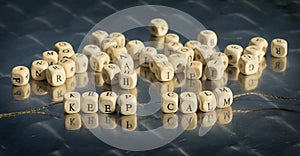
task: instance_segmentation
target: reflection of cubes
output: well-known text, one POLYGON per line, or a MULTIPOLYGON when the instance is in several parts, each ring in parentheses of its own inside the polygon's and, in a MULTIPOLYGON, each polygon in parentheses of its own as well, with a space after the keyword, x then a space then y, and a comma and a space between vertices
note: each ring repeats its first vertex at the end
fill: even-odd
POLYGON ((212 110, 214 111, 203 113, 205 112, 198 112, 197 117, 198 115, 198 122, 201 126, 206 127, 212 127, 215 123, 217 120, 217 115, 215 110, 212 110))
POLYGON ((87 56, 83 54, 78 53, 76 54, 71 58, 74 60, 76 67, 75 73, 83 73, 87 71, 88 65, 88 58, 87 56))
POLYGON ((12 95, 15 100, 24 100, 29 98, 30 97, 31 89, 30 84, 25 84, 27 85, 19 86, 13 86, 12 89, 12 95))
POLYGON ((196 93, 197 94, 202 91, 202 84, 201 80, 197 79, 198 80, 186 80, 186 90, 190 92, 196 93))
POLYGON ((192 61, 187 64, 186 73, 187 79, 200 79, 202 75, 202 63, 199 61, 192 61))
POLYGON ((237 80, 240 72, 239 67, 235 65, 229 65, 226 70, 226 71, 228 75, 228 79, 231 80, 237 80))
POLYGON ((65 115, 65 126, 66 130, 76 130, 80 129, 82 125, 81 121, 81 117, 80 114, 77 113, 73 114, 65 115))
POLYGON ((179 123, 178 119, 178 115, 176 114, 162 114, 162 123, 164 128, 167 129, 176 129, 178 126, 178 121, 179 123))
POLYGON ((271 57, 270 61, 270 65, 271 69, 275 72, 284 72, 286 70, 287 64, 287 57, 281 57, 279 58, 271 57))
POLYGON ((86 72, 82 73, 80 73, 75 75, 76 81, 76 88, 83 88, 88 84, 89 80, 88 73, 86 72))
POLYGON ((47 81, 43 81, 33 80, 31 84, 33 93, 36 95, 44 95, 48 93, 48 89, 49 83, 48 85, 47 81))
POLYGON ((69 91, 73 91, 76 87, 76 79, 74 75, 73 77, 67 78, 65 82, 66 90, 69 91))
POLYGON ((180 115, 180 117, 181 127, 186 130, 193 130, 197 128, 197 114, 195 113, 192 113, 188 114, 184 114, 180 115))
POLYGON ((123 116, 119 119, 121 120, 120 123, 123 130, 130 131, 134 131, 137 127, 137 116, 135 115, 129 115, 127 116, 123 116))
POLYGON ((233 115, 232 108, 230 107, 226 107, 228 108, 218 109, 216 110, 218 118, 218 120, 217 120, 219 124, 224 125, 224 124, 228 124, 232 121, 233 115))
POLYGON ((64 97, 63 97, 66 92, 66 87, 64 83, 63 85, 54 87, 50 86, 47 87, 49 87, 48 90, 48 95, 52 101, 59 101, 63 100, 64 97))
POLYGON ((288 44, 286 40, 282 39, 278 39, 280 38, 277 39, 273 39, 271 43, 271 55, 274 57, 285 57, 287 54, 288 48, 288 44))
POLYGON ((259 82, 260 74, 258 73, 256 74, 249 75, 239 74, 238 81, 240 85, 244 90, 248 91, 253 90, 257 88, 259 82))
POLYGON ((105 129, 113 129, 117 127, 117 125, 116 116, 113 114, 101 114, 103 113, 99 114, 99 122, 101 127, 105 129))
POLYGON ((97 113, 88 114, 84 113, 82 114, 81 115, 82 123, 83 123, 85 128, 89 129, 93 129, 98 127, 99 125, 99 118, 97 113))
POLYGON ((149 46, 156 48, 157 50, 161 50, 164 49, 165 44, 164 46, 165 37, 164 36, 158 37, 151 35, 149 38, 149 46))

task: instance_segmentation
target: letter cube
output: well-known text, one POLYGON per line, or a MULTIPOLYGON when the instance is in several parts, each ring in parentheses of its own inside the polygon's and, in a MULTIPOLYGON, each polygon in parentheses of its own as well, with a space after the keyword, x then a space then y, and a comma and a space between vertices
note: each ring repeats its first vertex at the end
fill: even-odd
POLYGON ((194 50, 198 47, 202 45, 201 44, 199 41, 195 40, 190 40, 186 42, 184 46, 187 47, 188 47, 194 50))
POLYGON ((214 111, 217 105, 217 103, 215 95, 214 96, 213 92, 209 91, 203 91, 201 92, 200 92, 198 96, 199 106, 199 110, 201 110, 203 112, 207 112, 214 111))
POLYGON ((174 42, 179 42, 179 36, 178 35, 173 33, 168 33, 170 34, 166 34, 165 37, 165 43, 174 42))
POLYGON ((195 51, 195 55, 194 53, 195 57, 194 55, 195 59, 193 60, 200 61, 201 61, 203 65, 206 65, 207 61, 209 61, 210 56, 214 53, 213 49, 210 47, 206 45, 202 45, 197 47, 196 47, 194 51, 195 51))
POLYGON ((159 81, 169 81, 173 79, 174 75, 174 70, 172 64, 168 63, 170 62, 164 61, 166 62, 157 62, 155 65, 155 69, 153 71, 156 77, 159 81))
POLYGON ((286 40, 278 38, 274 39, 273 39, 271 43, 271 55, 274 57, 285 57, 287 55, 288 51, 288 44, 286 40))
POLYGON ((126 48, 129 55, 135 60, 139 59, 140 51, 143 47, 144 49, 144 45, 143 42, 142 42, 139 40, 132 40, 130 41, 126 44, 126 48))
POLYGON ((90 36, 90 43, 96 45, 98 45, 100 47, 103 40, 108 37, 108 33, 102 30, 97 30, 93 32, 92 32, 90 36))
POLYGON ((205 75, 208 80, 218 80, 222 78, 224 74, 225 67, 223 62, 219 60, 212 60, 208 62, 207 63, 205 71, 205 75))
POLYGON ((64 58, 60 60, 59 60, 58 64, 62 66, 64 68, 65 72, 66 79, 67 78, 69 78, 74 76, 75 75, 76 67, 75 62, 71 59, 64 58))
POLYGON ((158 62, 166 62, 168 61, 168 57, 167 59, 166 55, 162 54, 154 54, 156 55, 152 55, 149 61, 149 67, 150 71, 154 72, 155 64, 158 62))
POLYGON ((125 71, 121 71, 119 75, 119 86, 123 89, 132 89, 136 87, 137 83, 137 73, 133 70, 123 70, 125 71))
POLYGON ((209 60, 221 60, 224 64, 224 66, 225 70, 228 66, 229 62, 227 55, 221 52, 216 52, 211 55, 209 60))
POLYGON ((218 108, 225 108, 231 106, 231 105, 233 102, 233 94, 230 88, 226 87, 222 87, 224 88, 216 88, 213 92, 215 96, 217 105, 215 106, 218 108))
POLYGON ((46 74, 47 82, 52 86, 59 86, 64 84, 66 80, 66 77, 64 67, 63 67, 60 65, 52 65, 50 66, 49 66, 46 72, 46 74))
POLYGON ((128 70, 134 70, 134 62, 132 58, 129 54, 125 53, 123 54, 121 54, 116 57, 116 63, 115 61, 116 65, 118 65, 120 67, 121 71, 128 70))
POLYGON ((27 67, 23 66, 16 66, 12 69, 11 74, 11 83, 16 86, 20 86, 28 84, 30 77, 29 69, 27 67))
POLYGON ((108 84, 113 85, 117 84, 119 80, 119 74, 121 71, 119 67, 115 64, 108 64, 104 66, 102 71, 102 75, 104 82, 108 84))
POLYGON ((195 93, 191 92, 182 92, 180 95, 180 103, 179 108, 180 106, 180 111, 183 113, 193 113, 197 111, 197 97, 195 93))
POLYGON ((227 56, 228 58, 229 64, 233 65, 238 63, 241 56, 243 52, 243 48, 239 45, 235 44, 229 44, 231 45, 227 45, 224 51, 224 52, 227 56))
POLYGON ((43 52, 42 56, 43 60, 47 61, 49 66, 52 65, 57 64, 58 60, 58 55, 56 51, 46 51, 44 52, 43 52))
POLYGON ((166 92, 162 94, 162 100, 161 98, 162 106, 162 112, 165 113, 176 113, 178 110, 178 94, 174 92, 166 92))
POLYGON ((92 44, 88 44, 86 45, 85 45, 82 51, 82 55, 83 54, 89 57, 93 55, 101 52, 101 49, 96 45, 92 44))
POLYGON ((88 65, 88 57, 85 55, 80 53, 76 53, 71 59, 75 62, 75 72, 76 74, 81 73, 83 73, 87 71, 88 65))
POLYGON ((155 48, 151 47, 145 47, 141 49, 140 52, 139 61, 139 65, 143 66, 144 67, 148 67, 149 65, 149 61, 153 55, 157 54, 157 50, 155 48))
POLYGON ((254 74, 258 72, 258 58, 254 56, 249 54, 244 54, 246 55, 242 55, 239 61, 239 66, 240 72, 246 75, 249 75, 254 74))
POLYGON ((110 60, 109 56, 105 53, 103 52, 98 53, 94 54, 90 57, 89 62, 91 67, 93 71, 98 72, 102 72, 102 70, 104 66, 104 65, 109 64, 110 60))
POLYGON ((258 47, 258 48, 264 52, 264 54, 267 52, 268 44, 267 40, 261 37, 253 37, 250 41, 248 45, 251 46, 249 45, 254 45, 258 47))
POLYGON ((168 59, 168 60, 172 65, 175 73, 180 73, 186 70, 187 60, 182 54, 173 54, 169 56, 168 59))
POLYGON ((81 109, 83 113, 96 113, 98 110, 98 94, 95 92, 91 91, 87 91, 82 94, 81 103, 81 109))
POLYGON ((81 98, 80 93, 76 92, 66 92, 63 97, 64 101, 64 109, 65 113, 70 114, 79 113, 80 109, 80 100, 81 98))
POLYGON ((75 53, 73 49, 69 48, 70 49, 63 49, 59 51, 58 52, 58 60, 60 60, 64 58, 71 58, 75 53))
POLYGON ((193 61, 194 57, 194 50, 188 47, 180 47, 180 48, 176 50, 176 53, 182 54, 187 60, 187 62, 189 62, 193 61))
POLYGON ((73 50, 73 46, 68 42, 64 41, 60 41, 60 42, 55 43, 54 48, 53 47, 54 51, 58 52, 65 49, 69 49, 73 50))
POLYGON ((116 32, 114 32, 110 34, 109 35, 110 38, 114 38, 116 40, 117 44, 117 45, 122 46, 124 47, 125 45, 125 41, 126 41, 125 37, 122 33, 116 32))
POLYGON ((107 50, 110 46, 117 45, 117 42, 115 38, 107 37, 109 38, 105 38, 101 43, 101 46, 100 47, 103 52, 107 52, 107 50))
POLYGON ((172 55, 170 54, 175 54, 178 49, 184 46, 180 43, 178 42, 170 42, 166 44, 164 50, 164 54, 167 56, 172 55))
POLYGON ((168 25, 166 21, 164 19, 160 18, 155 18, 151 20, 149 24, 149 30, 152 35, 157 36, 163 36, 167 34, 168 30, 168 25))
POLYGON ((136 114, 137 110, 137 100, 135 95, 128 93, 127 94, 123 94, 118 97, 118 103, 120 107, 120 113, 123 115, 132 115, 136 114))
POLYGON ((243 55, 248 54, 250 54, 257 57, 258 59, 259 64, 264 58, 265 52, 263 51, 258 47, 254 45, 249 45, 251 46, 247 46, 244 50, 243 55))
POLYGON ((187 64, 186 73, 186 78, 189 79, 200 79, 202 75, 203 66, 201 62, 199 61, 192 61, 187 64))
POLYGON ((116 59, 120 56, 118 55, 125 54, 127 53, 127 49, 123 46, 117 45, 112 45, 114 46, 110 46, 107 51, 108 56, 109 54, 110 60, 112 63, 116 63, 116 59))
POLYGON ((217 36, 215 32, 211 30, 203 30, 199 32, 198 36, 198 40, 202 45, 206 45, 212 48, 214 48, 217 44, 217 40, 218 40, 217 36))
POLYGON ((31 74, 33 79, 36 80, 45 80, 46 78, 46 71, 48 68, 48 62, 44 60, 34 60, 36 61, 32 62, 31 69, 31 74))

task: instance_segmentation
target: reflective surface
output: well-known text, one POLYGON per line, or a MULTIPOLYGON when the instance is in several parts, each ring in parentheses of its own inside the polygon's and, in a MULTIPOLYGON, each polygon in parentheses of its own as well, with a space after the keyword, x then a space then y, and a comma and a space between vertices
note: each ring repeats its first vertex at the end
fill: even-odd
MULTIPOLYGON (((115 12, 135 5, 152 4, 166 5, 186 12, 200 21, 206 28, 215 30, 219 38, 218 47, 222 52, 227 44, 236 43, 245 47, 253 36, 261 36, 267 39, 270 45, 271 40, 276 37, 285 38, 289 44, 288 56, 284 58, 270 58, 270 51, 267 52, 265 63, 261 63, 260 72, 249 76, 241 75, 237 67, 229 66, 223 79, 216 81, 201 80, 197 81, 186 80, 183 89, 188 90, 190 86, 197 86, 189 89, 207 90, 226 85, 236 94, 252 91, 288 97, 299 97, 299 91, 300 87, 297 81, 300 70, 299 65, 299 13, 298 9, 300 5, 298 1, 212 1, 208 2, 196 1, 167 1, 160 4, 156 1, 121 2, 115 1, 97 1, 91 0, 78 3, 71 1, 45 1, 35 2, 35 5, 27 2, 5 1, 0 1, 0 41, 1 48, 0 67, 0 94, 1 100, 0 113, 21 111, 45 105, 53 101, 60 101, 64 92, 75 89, 81 92, 86 91, 85 85, 96 84, 98 93, 106 89, 100 74, 87 73, 79 74, 72 78, 68 79, 64 86, 51 87, 42 81, 30 81, 30 85, 19 87, 11 86, 9 76, 11 68, 16 65, 25 65, 29 67, 32 61, 40 58, 43 51, 51 49, 54 43, 61 40, 70 41, 76 49, 87 32, 103 18, 115 12)), ((294 155, 300 152, 299 123, 299 101, 285 100, 250 95, 235 99, 231 108, 218 110, 209 113, 181 114, 161 114, 159 110, 155 115, 145 117, 96 114, 86 114, 64 115, 62 103, 43 109, 41 113, 35 113, 10 117, 1 116, 0 121, 1 129, 0 154, 6 155, 29 154, 81 155, 86 153, 111 155, 142 154, 148 155, 159 154, 196 155, 203 154, 230 155, 234 154, 265 155, 283 154, 294 155), (179 137, 166 145, 143 153, 123 150, 115 148, 105 143, 94 136, 89 129, 98 128, 102 131, 112 131, 119 128, 128 134, 132 131, 145 131, 149 129, 154 129, 161 126, 171 132, 179 128, 187 129, 179 137)), ((147 75, 144 68, 139 68, 138 89, 130 91, 138 96, 138 102, 143 103, 149 103, 150 96, 155 96, 161 91, 175 89, 182 84, 175 79, 173 83, 166 83, 151 85, 151 74, 147 75)), ((148 31, 139 29, 126 32, 125 34, 128 40, 135 39, 139 33, 139 39, 145 42, 150 39, 148 31)), ((182 38, 181 42, 186 42, 182 38)))

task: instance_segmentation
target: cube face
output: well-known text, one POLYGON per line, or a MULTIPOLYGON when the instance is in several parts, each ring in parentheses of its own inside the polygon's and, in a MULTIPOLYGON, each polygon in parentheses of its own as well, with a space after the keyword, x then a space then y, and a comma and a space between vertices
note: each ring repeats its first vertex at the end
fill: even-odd
POLYGON ((110 46, 117 45, 118 45, 116 39, 114 38, 109 37, 102 40, 104 41, 101 42, 101 46, 100 47, 103 52, 107 52, 107 50, 110 46))
POLYGON ((172 65, 175 73, 180 73, 186 70, 187 61, 182 54, 173 54, 169 56, 168 59, 169 61, 172 65))
POLYGON ((264 51, 263 51, 258 47, 254 45, 249 45, 251 46, 247 46, 244 50, 243 54, 246 55, 244 54, 249 54, 257 57, 258 58, 258 62, 261 62, 263 60, 265 53, 264 51))
POLYGON ((81 109, 83 113, 96 113, 98 110, 98 97, 99 97, 97 93, 96 92, 88 91, 90 92, 85 92, 82 94, 81 105, 81 109))
POLYGON ((184 46, 187 47, 188 47, 194 50, 195 49, 200 46, 201 46, 201 43, 199 41, 195 40, 191 40, 187 42, 186 42, 184 46))
POLYGON ((93 44, 88 44, 86 45, 85 45, 82 51, 82 55, 83 54, 90 57, 91 56, 94 54, 102 52, 101 51, 101 50, 97 45, 93 44))
POLYGON ((216 107, 216 98, 214 94, 212 93, 214 92, 208 91, 203 91, 199 93, 198 97, 199 105, 199 109, 203 112, 207 112, 214 111, 216 107))
POLYGON ((205 75, 208 80, 219 80, 223 77, 225 68, 223 62, 222 62, 219 60, 212 60, 207 63, 205 71, 205 75))
POLYGON ((288 48, 288 44, 286 40, 277 38, 278 39, 273 39, 271 45, 271 55, 274 57, 285 57, 287 54, 288 48))
POLYGON ((231 106, 231 105, 233 102, 233 95, 231 89, 227 87, 222 87, 224 88, 218 88, 213 91, 214 94, 216 99, 217 104, 217 108, 225 108, 231 106))
POLYGON ((44 60, 37 60, 33 62, 32 61, 31 70, 31 74, 33 79, 36 80, 45 80, 46 78, 46 71, 48 67, 48 62, 44 60))
POLYGON ((11 74, 11 83, 16 86, 22 86, 28 84, 30 77, 29 69, 25 66, 16 66, 12 69, 11 74))
POLYGON ((87 71, 88 65, 88 58, 87 56, 83 54, 78 53, 76 54, 75 55, 74 61, 76 66, 75 68, 75 70, 76 68, 75 73, 83 73, 87 71))
POLYGON ((115 64, 108 64, 104 66, 102 71, 102 75, 103 79, 105 82, 105 83, 113 85, 117 84, 119 80, 119 74, 121 71, 119 67, 115 64))
POLYGON ((116 116, 113 114, 101 114, 103 113, 99 114, 100 126, 105 129, 115 129, 117 127, 117 123, 116 116))
POLYGON ((165 113, 176 113, 178 110, 178 94, 174 92, 167 92, 162 94, 162 112, 165 113))
POLYGON ((239 75, 240 71, 239 67, 236 65, 229 65, 227 69, 226 70, 226 71, 228 75, 228 79, 231 80, 237 80, 239 75))
POLYGON ((66 78, 69 78, 74 76, 75 75, 76 67, 75 62, 71 59, 64 58, 64 59, 59 60, 58 64, 62 66, 64 69, 66 78))
POLYGON ((65 49, 72 49, 73 51, 73 47, 69 42, 63 41, 62 41, 55 43, 55 44, 53 49, 55 49, 53 50, 57 52, 65 49))
POLYGON ((100 94, 99 101, 99 110, 103 113, 114 113, 116 109, 116 105, 117 99, 118 97, 116 93, 111 91, 105 91, 107 92, 103 92, 100 94))
POLYGON ((149 24, 149 29, 150 33, 154 36, 163 36, 167 34, 168 30, 168 25, 166 21, 164 19, 160 18, 155 18, 151 20, 149 24))
POLYGON ((175 51, 177 52, 175 53, 179 53, 183 55, 187 60, 187 62, 189 62, 193 61, 194 57, 194 50, 188 47, 181 47, 175 51))
POLYGON ((202 45, 206 45, 212 48, 216 46, 217 44, 217 40, 218 40, 217 36, 215 32, 211 30, 202 30, 204 31, 200 31, 200 33, 198 35, 198 40, 202 45))
POLYGON ((202 45, 198 47, 196 47, 195 52, 195 58, 194 60, 202 62, 203 65, 206 65, 207 61, 213 53, 214 52, 212 48, 206 45, 202 45))
POLYGON ((69 48, 70 49, 62 49, 58 51, 58 60, 60 60, 64 58, 71 58, 75 53, 73 49, 69 48))
POLYGON ((157 62, 155 65, 154 69, 153 70, 154 73, 156 78, 160 81, 169 81, 173 79, 174 75, 174 70, 172 65, 168 62, 157 62))
POLYGON ((25 100, 29 98, 31 93, 31 88, 30 84, 27 83, 27 84, 20 86, 13 86, 12 89, 12 97, 16 100, 25 100))
POLYGON ((98 72, 102 72, 102 70, 104 66, 104 65, 109 64, 110 58, 109 60, 109 56, 106 53, 102 52, 98 53, 97 53, 91 56, 89 60, 90 64, 91 67, 93 71, 98 72))
POLYGON ((124 47, 125 45, 125 41, 126 41, 125 37, 122 33, 116 32, 112 32, 114 33, 109 34, 109 37, 114 38, 116 41, 118 46, 119 45, 124 47))
POLYGON ((53 101, 62 101, 64 98, 64 94, 67 92, 65 84, 62 85, 53 87, 49 86, 48 90, 48 94, 49 98, 53 101))
POLYGON ((248 45, 254 45, 258 47, 258 48, 264 52, 264 54, 267 52, 268 44, 267 40, 261 37, 253 37, 250 41, 248 45))
POLYGON ((229 64, 233 65, 238 63, 243 51, 243 49, 240 45, 234 44, 229 44, 231 45, 227 45, 224 51, 224 52, 227 56, 228 58, 229 64))
POLYGON ((195 113, 191 113, 187 114, 182 114, 180 117, 180 123, 182 124, 180 124, 183 129, 186 130, 192 130, 196 129, 198 124, 197 123, 197 114, 195 113))
POLYGON ((108 37, 108 33, 105 31, 101 30, 97 30, 93 32, 90 36, 90 43, 96 45, 98 45, 100 47, 103 40, 108 37))
POLYGON ((36 95, 44 95, 48 93, 48 87, 49 83, 48 85, 47 81, 45 81, 33 80, 31 84, 32 88, 32 92, 36 95))
POLYGON ((58 55, 56 51, 46 51, 44 52, 43 52, 42 56, 43 60, 47 61, 49 66, 52 65, 57 64, 58 60, 58 55))
POLYGON ((123 53, 125 54, 122 54, 116 57, 116 64, 120 67, 121 71, 128 70, 134 70, 134 62, 132 58, 129 54, 123 53))
POLYGON ((169 56, 176 53, 176 52, 180 47, 184 47, 183 46, 181 43, 177 42, 170 42, 168 43, 167 43, 164 50, 164 54, 167 56, 169 56))
POLYGON ((133 40, 129 41, 126 45, 126 48, 129 55, 135 60, 139 59, 140 51, 143 47, 144 49, 144 45, 142 41, 138 40, 133 40))
POLYGON ((195 93, 191 92, 184 92, 180 94, 180 111, 183 113, 193 113, 197 111, 197 97, 195 93))
POLYGON ((66 92, 63 97, 64 101, 64 109, 65 113, 70 114, 79 113, 80 109, 80 94, 77 92, 66 92))
POLYGON ((118 97, 118 103, 120 107, 120 113, 123 115, 132 115, 136 114, 137 110, 137 101, 136 96, 132 95, 134 94, 126 93, 128 94, 123 94, 118 97))
POLYGON ((244 54, 246 55, 242 55, 239 61, 239 64, 240 72, 246 75, 249 75, 254 74, 258 72, 258 60, 255 56, 248 54, 244 54))
POLYGON ((171 33, 169 33, 165 35, 165 43, 174 42, 179 42, 179 36, 177 34, 171 33))
POLYGON ((151 47, 145 47, 141 49, 140 52, 139 61, 139 65, 143 66, 144 67, 149 67, 149 62, 152 56, 156 54, 157 54, 157 50, 155 48, 151 47))
POLYGON ((89 82, 89 80, 88 73, 86 72, 82 73, 80 73, 75 75, 76 81, 76 88, 84 88, 89 82))
POLYGON ((125 71, 121 71, 119 75, 119 86, 123 89, 132 89, 136 87, 137 83, 137 73, 133 70, 134 71, 126 70, 125 71))
POLYGON ((81 128, 82 124, 81 118, 80 114, 76 113, 77 114, 70 114, 65 116, 65 126, 66 130, 77 130, 81 128))
POLYGON ((186 75, 187 79, 191 79, 189 80, 196 79, 194 80, 199 79, 200 79, 202 75, 203 66, 201 62, 199 61, 192 61, 187 64, 186 75))
POLYGON ((228 66, 229 62, 227 55, 221 52, 216 52, 214 53, 210 56, 209 60, 219 60, 223 62, 225 70, 228 66))
POLYGON ((123 46, 117 45, 112 45, 114 46, 110 46, 107 51, 108 56, 109 54, 110 60, 112 63, 116 63, 118 56, 122 54, 126 54, 127 53, 127 49, 123 46))

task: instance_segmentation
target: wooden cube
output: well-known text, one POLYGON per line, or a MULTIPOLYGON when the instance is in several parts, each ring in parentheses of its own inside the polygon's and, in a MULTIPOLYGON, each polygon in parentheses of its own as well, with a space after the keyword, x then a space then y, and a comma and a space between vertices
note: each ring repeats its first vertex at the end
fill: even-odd
POLYGON ((65 49, 69 49, 73 50, 73 46, 68 42, 64 41, 60 41, 60 42, 55 43, 54 48, 53 47, 54 51, 58 52, 65 49))
POLYGON ((270 62, 270 68, 275 72, 284 72, 286 70, 287 64, 287 57, 281 57, 275 58, 277 57, 271 57, 270 62))
POLYGON ((97 93, 92 91, 87 91, 89 92, 85 92, 82 94, 81 103, 81 109, 83 113, 96 113, 98 110, 98 95, 97 93))
POLYGON ((101 30, 97 30, 93 32, 92 32, 90 36, 90 40, 89 38, 91 44, 98 45, 100 47, 103 40, 108 37, 108 33, 105 31, 101 30))
POLYGON ((99 113, 99 123, 102 128, 107 129, 115 129, 117 127, 117 123, 116 116, 115 114, 105 114, 101 113, 100 115, 99 113))
POLYGON ((83 54, 89 57, 93 55, 101 52, 101 50, 97 45, 93 44, 88 44, 86 45, 85 45, 82 51, 82 55, 83 54))
POLYGON ((173 79, 174 75, 174 70, 172 64, 171 64, 168 62, 157 62, 155 65, 155 69, 153 71, 157 80, 162 81, 169 81, 173 79))
POLYGON ((29 69, 25 66, 15 66, 11 71, 11 83, 16 86, 20 86, 28 84, 30 77, 29 69))
POLYGON ((199 41, 195 40, 190 40, 186 42, 184 46, 187 47, 188 47, 194 50, 198 47, 202 45, 201 44, 199 41))
POLYGON ((172 54, 175 54, 177 50, 181 47, 183 47, 183 45, 181 43, 177 42, 170 42, 166 44, 164 49, 164 53, 167 57, 168 56, 172 54))
POLYGON ((121 71, 119 75, 119 86, 123 89, 132 89, 136 87, 137 83, 137 73, 133 70, 123 70, 125 71, 121 71))
POLYGON ((174 92, 165 92, 167 93, 163 93, 162 96, 161 103, 162 101, 162 112, 165 113, 176 113, 178 110, 178 94, 174 92))
POLYGON ((93 71, 98 72, 102 72, 102 70, 104 66, 104 65, 109 64, 110 60, 109 56, 105 53, 103 52, 99 52, 101 53, 97 53, 91 56, 89 60, 90 64, 91 67, 93 71))
POLYGON ((263 59, 265 54, 265 52, 261 50, 262 49, 254 45, 249 45, 251 46, 247 46, 244 50, 243 55, 248 54, 250 54, 257 57, 258 59, 259 64, 263 59))
POLYGON ((194 55, 196 61, 201 61, 203 65, 206 65, 207 61, 209 61, 210 56, 214 53, 213 49, 210 47, 206 45, 202 45, 195 48, 195 55, 194 53, 195 57, 194 55))
POLYGON ((187 62, 190 62, 194 60, 194 50, 188 47, 180 47, 180 48, 176 50, 176 53, 182 54, 187 60, 187 62))
POLYGON ((137 116, 134 114, 131 115, 123 116, 120 118, 120 126, 121 126, 123 130, 128 131, 134 131, 137 127, 137 116))
POLYGON ((29 98, 31 93, 31 87, 29 83, 26 84, 21 86, 12 86, 12 97, 16 100, 25 100, 29 98))
POLYGON ((274 39, 273 39, 271 43, 271 55, 274 57, 285 57, 287 55, 288 51, 288 44, 286 40, 278 38, 274 39))
POLYGON ((133 94, 127 93, 129 94, 123 94, 118 97, 118 103, 120 107, 120 113, 123 115, 132 115, 136 114, 137 110, 137 101, 136 96, 133 95, 133 94))
POLYGON ((207 112, 214 111, 217 105, 217 103, 216 98, 213 92, 209 91, 203 91, 199 93, 198 98, 199 106, 199 110, 201 110, 203 112, 207 112))
POLYGON ((223 62, 224 64, 224 66, 225 70, 228 66, 229 62, 227 55, 221 52, 217 52, 213 53, 210 57, 209 60, 219 60, 223 62))
POLYGON ((226 87, 221 87, 223 88, 216 88, 213 92, 215 96, 217 104, 217 108, 225 108, 231 106, 231 105, 233 102, 233 94, 230 88, 226 87))
POLYGON ((157 54, 157 50, 155 48, 151 47, 145 47, 141 49, 140 52, 139 61, 139 65, 145 67, 149 67, 149 61, 152 57, 153 55, 157 54))
POLYGON ((225 55, 226 54, 228 58, 229 64, 234 65, 234 64, 238 64, 240 58, 243 52, 243 47, 239 46, 241 45, 233 44, 229 44, 231 45, 227 45, 224 51, 225 55))
POLYGON ((119 80, 119 74, 121 71, 119 67, 115 64, 108 64, 104 66, 102 71, 102 75, 104 82, 108 84, 113 85, 117 84, 119 80))
POLYGON ((46 51, 44 52, 43 52, 42 56, 43 60, 47 61, 49 66, 52 65, 57 64, 58 60, 58 55, 56 51, 46 51))
POLYGON ((169 113, 167 114, 162 114, 162 120, 163 128, 168 129, 174 129, 178 128, 179 123, 179 119, 177 114, 169 113))
POLYGON ((186 73, 186 78, 189 79, 200 79, 202 75, 202 70, 203 66, 201 62, 199 61, 192 61, 187 64, 186 73))
POLYGON ((168 25, 166 21, 164 19, 160 18, 155 18, 151 20, 149 24, 149 30, 152 35, 157 36, 163 36, 167 34, 168 30, 168 25))
POLYGON ((48 88, 48 95, 51 100, 55 102, 58 101, 62 101, 64 98, 64 94, 67 92, 65 84, 63 84, 59 86, 54 86, 54 87, 49 85, 48 88))
POLYGON ((240 72, 246 75, 249 75, 254 74, 258 72, 258 58, 255 56, 248 54, 244 54, 246 55, 242 55, 239 61, 239 66, 240 72))
POLYGON ((258 47, 258 48, 264 52, 264 56, 267 51, 268 46, 268 42, 265 38, 261 37, 253 37, 250 41, 248 45, 254 45, 258 47))
POLYGON ((218 80, 222 78, 224 74, 225 66, 224 68, 224 63, 222 61, 218 60, 212 60, 208 62, 207 63, 205 71, 205 75, 208 80, 218 80))
POLYGON ((179 42, 179 36, 177 34, 171 33, 169 33, 165 35, 165 43, 174 42, 179 42))
POLYGON ((191 113, 187 114, 182 114, 179 116, 180 118, 181 127, 185 130, 192 130, 196 129, 198 124, 197 123, 197 114, 195 113, 191 113))
POLYGON ((94 129, 98 127, 99 125, 99 117, 97 113, 92 113, 88 114, 84 113, 85 114, 81 114, 82 123, 84 124, 84 128, 90 129, 94 129))
POLYGON ((49 83, 48 85, 47 81, 45 81, 33 80, 31 84, 32 88, 32 92, 36 95, 44 95, 48 93, 48 87, 49 83))
POLYGON ((175 73, 180 73, 186 70, 187 61, 182 54, 173 54, 169 56, 168 59, 168 60, 172 65, 175 73))
POLYGON ((129 41, 126 45, 126 48, 128 53, 134 60, 138 60, 139 59, 140 51, 143 47, 144 49, 144 45, 142 41, 138 40, 133 40, 129 41))
POLYGON ((68 130, 76 130, 80 129, 82 125, 81 116, 80 114, 76 113, 75 114, 71 114, 65 115, 65 129, 68 130))
POLYGON ((154 72, 155 64, 158 62, 164 62, 168 61, 168 57, 167 59, 166 55, 162 54, 154 54, 156 55, 152 55, 150 60, 149 61, 149 67, 150 71, 154 72))
POLYGON ((183 113, 193 113, 197 111, 197 105, 198 105, 197 101, 197 97, 195 93, 191 92, 182 92, 180 95, 180 103, 179 108, 180 106, 180 111, 183 113))
POLYGON ((105 91, 100 94, 99 101, 99 110, 103 113, 114 113, 116 109, 116 105, 117 99, 118 97, 116 93, 111 91, 105 91))
POLYGON ((104 41, 101 42, 101 46, 100 47, 103 52, 107 52, 107 51, 109 47, 114 45, 118 45, 116 39, 111 37, 108 37, 102 40, 104 41))
POLYGON ((63 97, 64 101, 64 109, 65 113, 70 114, 79 113, 80 109, 80 104, 81 106, 80 101, 81 103, 80 99, 81 99, 80 93, 76 92, 66 92, 63 97))
POLYGON ((134 62, 132 58, 129 54, 125 53, 124 54, 118 55, 116 58, 116 65, 118 65, 120 67, 121 71, 128 70, 134 70, 134 62))
POLYGON ((63 67, 60 65, 53 65, 49 66, 46 72, 46 74, 47 82, 52 86, 59 86, 65 83, 66 79, 66 75, 65 72, 64 67, 63 67))
POLYGON ((31 69, 31 75, 34 80, 45 80, 46 78, 46 71, 48 68, 48 62, 44 60, 34 60, 36 61, 32 62, 31 69))
POLYGON ((199 42, 203 45, 206 45, 212 48, 214 48, 217 44, 217 40, 218 40, 217 36, 215 32, 211 30, 203 30, 199 32, 198 37, 199 38, 197 38, 199 42))
POLYGON ((64 58, 64 59, 59 60, 58 64, 62 66, 64 68, 66 77, 67 78, 73 77, 75 75, 76 67, 75 62, 71 59, 64 58))
POLYGON ((119 56, 119 55, 124 54, 128 53, 127 52, 127 50, 124 46, 116 45, 112 45, 114 46, 110 46, 107 51, 107 55, 108 54, 110 58, 110 62, 112 63, 116 63, 117 59, 119 56))
POLYGON ((76 53, 71 59, 75 62, 75 72, 76 74, 81 73, 83 73, 87 71, 88 65, 88 57, 85 55, 80 53, 76 53))
POLYGON ((73 49, 69 48, 70 49, 63 49, 59 51, 58 52, 58 60, 60 60, 64 58, 71 58, 75 53, 73 49))
POLYGON ((109 34, 109 37, 114 38, 116 40, 117 44, 117 45, 122 46, 124 47, 125 45, 125 41, 126 41, 125 37, 122 33, 116 32, 112 32, 114 33, 109 34))

